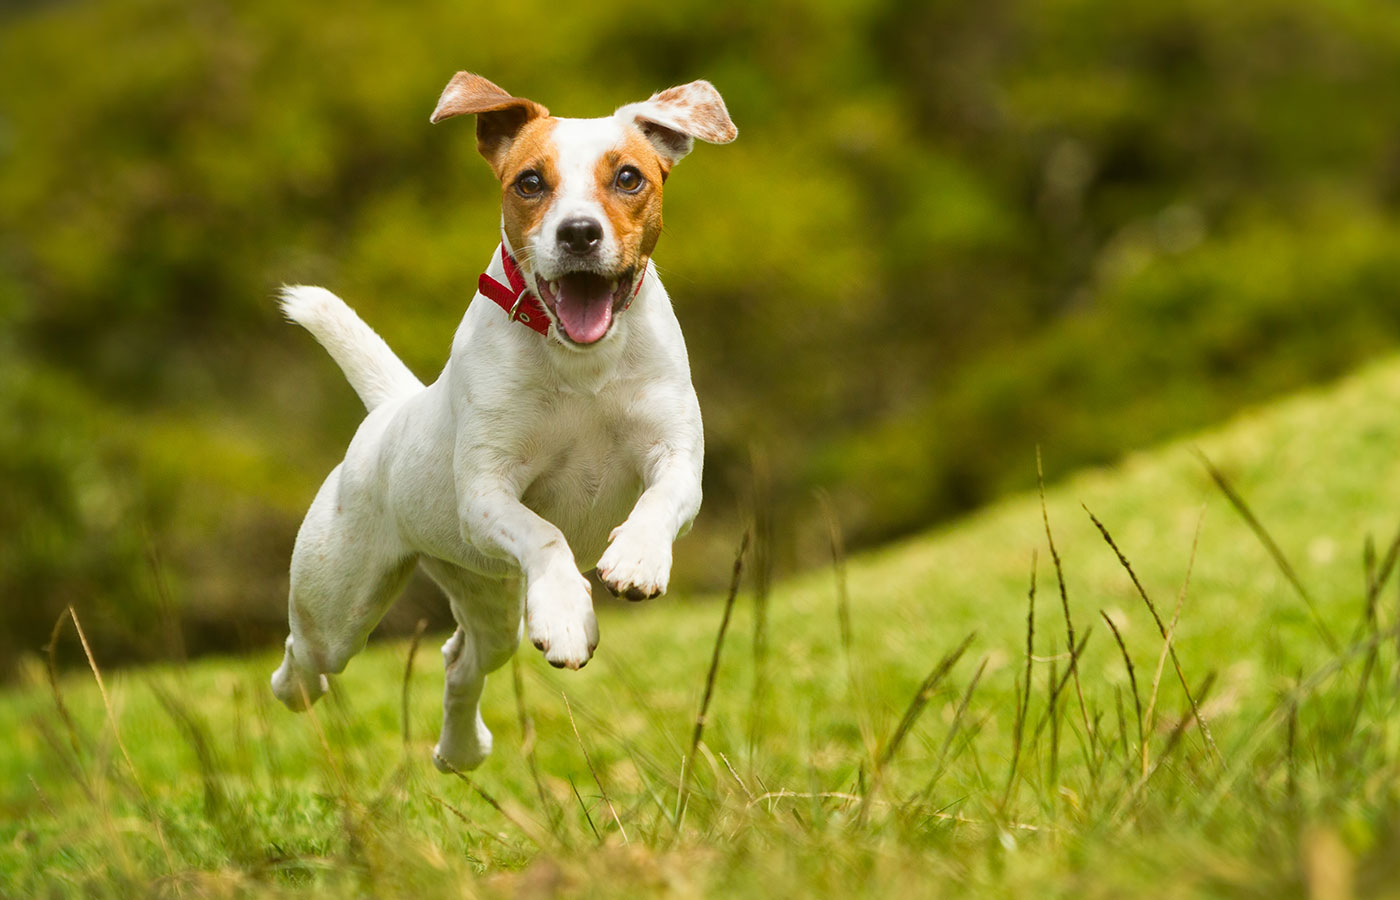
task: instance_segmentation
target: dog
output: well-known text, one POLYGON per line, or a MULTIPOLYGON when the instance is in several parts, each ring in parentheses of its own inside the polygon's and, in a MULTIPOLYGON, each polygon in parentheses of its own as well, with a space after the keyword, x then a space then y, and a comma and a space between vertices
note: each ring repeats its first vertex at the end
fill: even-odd
POLYGON ((681 329, 651 259, 662 225, 662 188, 672 168, 699 141, 726 144, 738 135, 720 93, 706 80, 675 87, 596 119, 555 118, 539 103, 511 95, 481 76, 459 71, 444 89, 429 121, 475 114, 477 146, 502 186, 501 239, 455 334, 447 363, 436 381, 425 386, 345 303, 322 287, 284 287, 281 309, 328 350, 368 409, 344 457, 320 488, 297 534, 290 569, 289 636, 271 688, 289 709, 304 710, 328 690, 327 675, 343 672, 419 564, 447 595, 457 628, 442 650, 446 669, 443 724, 433 761, 442 771, 473 769, 487 757, 492 739, 478 709, 486 675, 508 662, 525 632, 553 666, 580 669, 600 641, 588 581, 579 566, 596 561, 597 578, 613 593, 635 601, 663 595, 668 585, 674 541, 688 530, 700 507, 704 432, 681 329))

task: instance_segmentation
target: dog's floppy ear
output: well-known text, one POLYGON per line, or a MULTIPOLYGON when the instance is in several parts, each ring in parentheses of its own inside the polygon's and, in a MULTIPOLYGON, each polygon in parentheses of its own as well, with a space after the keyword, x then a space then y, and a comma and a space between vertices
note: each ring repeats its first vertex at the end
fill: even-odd
POLYGON ((629 104, 620 108, 615 115, 626 120, 634 121, 654 146, 659 154, 670 163, 675 163, 689 153, 696 138, 709 143, 727 143, 737 138, 737 129, 730 118, 722 97, 709 81, 699 80, 662 91, 645 101, 629 104))
POLYGON ((549 115, 548 109, 534 101, 513 96, 488 80, 472 73, 462 71, 455 74, 445 88, 430 118, 431 124, 458 115, 477 114, 476 129, 479 152, 494 166, 521 128, 532 119, 549 115))

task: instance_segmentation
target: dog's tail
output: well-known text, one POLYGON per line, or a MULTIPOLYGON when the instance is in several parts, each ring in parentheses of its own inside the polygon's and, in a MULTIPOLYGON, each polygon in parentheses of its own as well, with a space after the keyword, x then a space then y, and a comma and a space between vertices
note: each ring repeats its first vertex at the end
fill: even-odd
POLYGON ((322 287, 284 286, 280 293, 280 306, 287 317, 307 329, 329 353, 342 370, 368 410, 373 410, 386 400, 419 390, 423 385, 380 337, 342 300, 322 287))

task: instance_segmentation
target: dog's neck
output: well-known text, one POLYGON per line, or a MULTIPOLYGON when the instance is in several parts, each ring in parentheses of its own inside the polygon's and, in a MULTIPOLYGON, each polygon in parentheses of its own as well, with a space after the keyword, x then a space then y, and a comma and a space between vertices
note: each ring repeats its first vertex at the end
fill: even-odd
MULTIPOLYGON (((542 335, 520 322, 508 322, 512 340, 519 344, 532 362, 536 374, 551 382, 562 392, 596 396, 615 376, 626 355, 630 337, 647 304, 648 296, 656 283, 655 272, 646 272, 644 282, 630 309, 618 318, 607 336, 596 344, 581 348, 567 347, 557 333, 557 327, 542 335)), ((487 275, 503 283, 507 280, 501 250, 511 251, 503 236, 503 245, 495 250, 485 271, 487 275)), ((506 313, 492 309, 492 314, 506 318, 506 313)))

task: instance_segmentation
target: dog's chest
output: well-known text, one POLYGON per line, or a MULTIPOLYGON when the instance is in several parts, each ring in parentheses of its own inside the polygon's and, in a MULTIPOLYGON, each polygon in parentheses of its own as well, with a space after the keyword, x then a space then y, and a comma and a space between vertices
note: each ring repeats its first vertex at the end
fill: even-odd
POLYGON ((609 531, 623 521, 642 489, 637 441, 646 437, 637 433, 639 423, 628 417, 628 398, 620 391, 607 391, 595 397, 560 391, 545 398, 523 431, 517 445, 515 462, 525 485, 521 502, 562 530, 580 563, 590 566, 605 548, 609 531))

